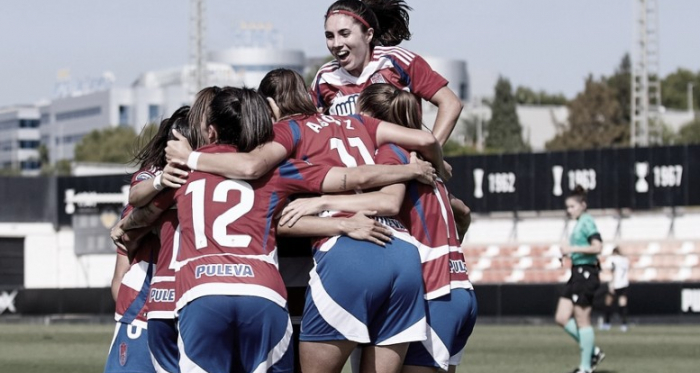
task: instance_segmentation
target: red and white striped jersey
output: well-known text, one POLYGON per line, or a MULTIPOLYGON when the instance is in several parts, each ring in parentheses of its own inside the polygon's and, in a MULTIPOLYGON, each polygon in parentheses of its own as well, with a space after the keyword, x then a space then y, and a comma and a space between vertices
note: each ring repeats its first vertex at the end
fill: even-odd
MULTIPOLYGON (((177 206, 180 225, 180 250, 177 256, 176 293, 176 305, 178 310, 194 299, 208 295, 242 295, 263 297, 276 303, 281 307, 286 307, 286 289, 279 271, 276 242, 276 217, 283 207, 288 196, 297 193, 320 193, 323 181, 330 167, 315 165, 302 161, 288 160, 259 179, 250 181, 235 180, 212 174, 194 171, 189 175, 187 183, 176 191, 177 206)), ((206 153, 236 152, 235 147, 227 145, 209 145, 197 150, 206 153)))
MULTIPOLYGON (((116 303, 115 316, 116 321, 128 324, 133 323, 145 328, 148 308, 147 299, 152 277, 155 270, 156 254, 160 243, 157 236, 148 233, 140 242, 137 253, 131 264, 129 269, 122 279, 118 292, 116 303)), ((131 185, 132 187, 142 181, 152 179, 155 175, 156 169, 141 169, 132 175, 131 185)), ((127 205, 123 212, 122 217, 128 215, 133 209, 132 205, 127 205)), ((117 249, 117 255, 127 255, 122 251, 117 249)))
MULTIPOLYGON (((275 141, 285 147, 288 157, 296 159, 307 160, 313 163, 336 167, 355 167, 361 165, 374 164, 374 156, 376 148, 376 133, 380 120, 362 115, 338 116, 317 114, 312 116, 296 116, 275 124, 275 141)), ((328 217, 333 216, 337 217, 348 216, 352 214, 336 211, 329 211, 320 216, 328 217)), ((327 238, 313 239, 314 246, 319 247, 327 238)), ((351 191, 347 194, 356 193, 351 191)))
POLYGON ((311 88, 311 94, 317 107, 322 108, 330 114, 339 115, 349 115, 357 113, 355 105, 360 92, 370 85, 377 83, 386 83, 413 93, 420 103, 420 99, 430 100, 437 91, 448 84, 447 80, 433 70, 427 62, 420 56, 400 47, 387 47, 377 46, 373 49, 370 62, 363 70, 359 77, 352 76, 334 60, 323 65, 318 71, 311 88))
MULTIPOLYGON (((426 299, 434 299, 450 293, 450 289, 459 288, 473 289, 469 279, 468 272, 461 249, 453 212, 450 203, 449 194, 444 184, 439 180, 434 188, 428 185, 413 181, 407 183, 406 192, 398 218, 408 229, 411 235, 420 243, 418 247, 423 267, 423 278, 425 286, 426 299)), ((407 151, 393 144, 380 146, 376 159, 379 164, 408 164, 411 158, 407 151)))
POLYGON ((177 252, 180 244, 179 236, 177 210, 174 207, 174 195, 177 189, 167 189, 154 198, 153 202, 159 209, 166 209, 160 217, 156 224, 159 233, 160 241, 160 247, 157 262, 160 263, 157 267, 154 275, 152 281, 148 299, 148 319, 173 319, 175 315, 175 276, 176 262, 173 255, 177 252))

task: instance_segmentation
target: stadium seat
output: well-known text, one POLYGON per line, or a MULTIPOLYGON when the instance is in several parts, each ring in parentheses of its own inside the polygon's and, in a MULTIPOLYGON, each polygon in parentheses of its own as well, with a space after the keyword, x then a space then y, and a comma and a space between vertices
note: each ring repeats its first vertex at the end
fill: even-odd
POLYGON ((700 229, 697 228, 700 227, 700 214, 686 214, 682 216, 677 216, 674 221, 673 229, 674 237, 681 240, 700 240, 700 229))

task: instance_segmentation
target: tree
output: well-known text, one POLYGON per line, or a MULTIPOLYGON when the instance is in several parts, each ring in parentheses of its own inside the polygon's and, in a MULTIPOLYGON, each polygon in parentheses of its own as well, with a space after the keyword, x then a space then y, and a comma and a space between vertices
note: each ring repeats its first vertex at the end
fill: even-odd
POLYGON ((686 69, 680 68, 661 81, 662 104, 667 108, 681 110, 688 110, 688 83, 693 84, 693 110, 698 110, 700 107, 700 71, 696 74, 686 69))
POLYGON ((558 124, 558 133, 555 138, 547 142, 545 146, 547 150, 587 149, 625 145, 629 143, 629 124, 625 121, 621 106, 617 99, 618 92, 609 86, 604 78, 597 81, 591 75, 586 80, 584 92, 578 94, 576 98, 568 104, 569 112, 568 124, 558 124))
POLYGON ((518 86, 515 92, 516 100, 518 104, 529 105, 565 105, 567 101, 566 97, 562 94, 549 94, 542 90, 536 92, 528 87, 518 86))
POLYGON ((492 117, 488 124, 488 134, 486 138, 485 145, 489 148, 500 149, 501 151, 514 152, 526 151, 530 148, 524 143, 522 135, 522 127, 519 122, 516 110, 516 101, 512 91, 510 80, 500 76, 495 87, 495 93, 494 100, 491 106, 492 112, 492 117))
POLYGON ((700 144, 700 117, 691 122, 686 124, 680 128, 677 137, 676 144, 700 144))
POLYGON ((631 78, 632 80, 631 60, 628 53, 622 57, 620 64, 613 75, 607 79, 603 78, 605 82, 613 91, 621 110, 623 119, 628 125, 631 121, 631 78))
POLYGON ((93 130, 88 134, 76 145, 74 159, 78 162, 126 163, 131 161, 135 153, 135 144, 137 144, 137 136, 132 127, 123 126, 113 127, 100 130, 93 130))
POLYGON ((457 156, 466 155, 477 154, 479 153, 476 148, 467 144, 461 145, 456 141, 452 140, 448 140, 443 147, 443 155, 447 157, 450 156, 457 156))

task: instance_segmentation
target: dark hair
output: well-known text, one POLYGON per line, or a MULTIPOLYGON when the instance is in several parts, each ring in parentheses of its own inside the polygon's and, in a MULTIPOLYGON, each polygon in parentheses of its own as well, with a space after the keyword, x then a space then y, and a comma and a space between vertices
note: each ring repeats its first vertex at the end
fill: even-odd
POLYGON ((213 86, 202 89, 198 92, 190 111, 189 120, 189 125, 191 130, 190 145, 192 149, 196 149, 209 142, 208 141, 204 133, 202 133, 201 126, 202 121, 208 125, 212 123, 211 116, 211 111, 210 107, 213 100, 217 93, 221 92, 221 87, 213 86))
POLYGON ((613 248, 612 253, 613 254, 622 255, 620 250, 618 246, 617 246, 613 248))
POLYGON ((303 78, 299 73, 289 69, 280 68, 268 72, 262 80, 259 86, 258 92, 264 96, 274 99, 280 110, 280 115, 285 116, 293 114, 300 114, 313 115, 317 113, 315 106, 309 94, 303 78))
POLYGON ((422 122, 419 114, 420 110, 417 99, 410 93, 397 88, 389 84, 381 83, 370 85, 361 92, 357 104, 357 111, 369 116, 382 120, 398 124, 408 128, 421 129, 422 122))
POLYGON ((178 126, 188 126, 188 115, 190 111, 190 106, 183 106, 176 110, 171 117, 162 120, 155 135, 138 151, 134 158, 134 162, 138 162, 141 168, 155 167, 160 169, 164 168, 166 164, 165 155, 165 149, 167 145, 167 141, 171 139, 172 133, 171 129, 177 129, 187 137, 190 131, 186 131, 187 135, 180 130, 178 126))
MULTIPOLYGON (((367 22, 374 30, 374 34, 371 45, 394 46, 398 45, 405 40, 410 40, 411 36, 409 28, 409 11, 413 9, 407 5, 404 0, 366 0, 362 1, 354 0, 338 0, 329 7, 325 15, 325 20, 334 11, 339 10, 351 12, 367 22)), ((362 28, 362 32, 366 32, 368 28, 363 24, 358 22, 362 28)))
POLYGON ((176 138, 172 132, 172 130, 176 130, 187 139, 191 147, 193 140, 192 138, 194 133, 191 128, 189 121, 190 106, 183 106, 175 112, 171 118, 172 121, 171 130, 168 135, 168 140, 175 140, 176 138))
POLYGON ((218 137, 218 143, 233 145, 241 152, 247 152, 266 142, 271 141, 273 137, 273 128, 269 110, 266 100, 253 89, 246 88, 224 87, 212 100, 210 109, 211 119, 210 125, 216 126, 218 137))
POLYGON ((586 203, 587 201, 587 192, 585 188, 584 188, 580 185, 576 185, 572 192, 569 194, 568 198, 574 198, 577 202, 582 203, 586 203))

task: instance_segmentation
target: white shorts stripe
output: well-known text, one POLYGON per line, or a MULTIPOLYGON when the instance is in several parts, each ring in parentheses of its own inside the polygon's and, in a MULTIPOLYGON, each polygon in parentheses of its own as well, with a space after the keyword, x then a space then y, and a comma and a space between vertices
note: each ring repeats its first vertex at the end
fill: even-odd
POLYGON ((254 371, 254 373, 264 373, 273 366, 284 356, 287 351, 289 347, 292 336, 293 330, 291 319, 288 319, 288 323, 285 334, 275 347, 271 350, 268 354, 267 360, 261 363, 254 371))
POLYGON ((179 364, 180 372, 183 373, 208 373, 192 361, 187 355, 185 349, 184 343, 180 335, 178 335, 179 364))
POLYGON ((311 271, 309 285, 313 301, 319 313, 327 323, 340 332, 346 339, 361 343, 370 343, 369 333, 366 325, 334 301, 326 291, 316 270, 315 266, 311 271))
POLYGON ((426 334, 427 324, 425 316, 408 328, 401 332, 381 342, 377 343, 378 346, 385 346, 397 344, 402 343, 418 341, 422 341, 426 339, 426 334))
POLYGON ((428 325, 427 330, 427 339, 422 342, 424 346, 428 352, 433 358, 440 368, 446 371, 448 370, 449 361, 451 356, 449 351, 447 347, 439 337, 437 333, 428 325))

